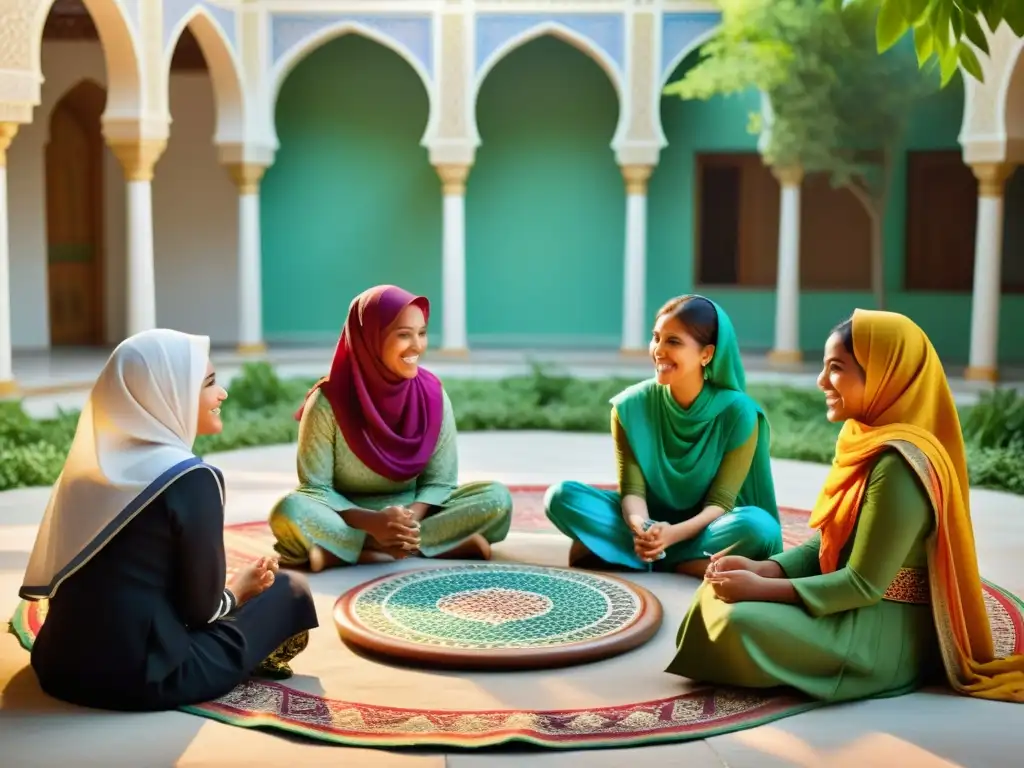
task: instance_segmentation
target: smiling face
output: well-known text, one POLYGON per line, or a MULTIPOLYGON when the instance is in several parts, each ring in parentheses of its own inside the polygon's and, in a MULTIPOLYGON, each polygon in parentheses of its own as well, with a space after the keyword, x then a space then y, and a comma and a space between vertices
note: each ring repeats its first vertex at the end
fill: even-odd
POLYGON ((715 349, 713 345, 703 345, 693 338, 682 323, 670 313, 664 313, 656 319, 650 344, 650 352, 655 365, 657 383, 669 386, 692 382, 703 378, 703 368, 711 361, 715 349))
POLYGON ((381 352, 381 359, 388 370, 400 378, 411 379, 417 375, 420 356, 424 353, 428 346, 427 327, 425 316, 421 308, 415 304, 410 304, 402 310, 387 330, 381 352))
POLYGON ((212 363, 208 362, 205 376, 199 398, 199 407, 197 429, 197 435, 211 435, 220 433, 224 427, 220 415, 220 405, 227 397, 227 393, 224 388, 218 385, 216 381, 216 374, 212 363))
POLYGON ((818 378, 817 383, 820 389, 824 392, 827 410, 826 417, 831 422, 839 423, 851 419, 862 419, 865 409, 865 375, 853 354, 849 351, 841 333, 837 331, 831 334, 825 344, 823 369, 818 378))

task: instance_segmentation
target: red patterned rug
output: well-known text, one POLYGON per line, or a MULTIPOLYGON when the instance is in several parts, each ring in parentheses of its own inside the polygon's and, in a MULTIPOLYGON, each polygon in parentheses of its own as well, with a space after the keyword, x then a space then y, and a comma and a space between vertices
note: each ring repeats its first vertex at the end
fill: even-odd
MULTIPOLYGON (((241 727, 271 729, 340 745, 371 747, 422 747, 479 748, 517 742, 553 749, 575 749, 634 746, 701 739, 766 724, 822 705, 788 691, 755 691, 710 687, 659 700, 571 710, 435 710, 395 708, 336 700, 305 693, 271 681, 251 680, 217 700, 182 710, 241 727)), ((1024 601, 986 581, 983 588, 998 656, 1024 653, 1024 601)), ((224 533, 230 568, 272 551, 272 538, 265 522, 229 526, 224 533)), ((543 514, 543 486, 514 486, 513 530, 519 532, 555 531, 543 514)), ((46 602, 20 604, 11 622, 11 629, 28 650, 45 618, 46 602)), ((805 510, 780 509, 787 548, 804 541, 810 533, 805 510)))

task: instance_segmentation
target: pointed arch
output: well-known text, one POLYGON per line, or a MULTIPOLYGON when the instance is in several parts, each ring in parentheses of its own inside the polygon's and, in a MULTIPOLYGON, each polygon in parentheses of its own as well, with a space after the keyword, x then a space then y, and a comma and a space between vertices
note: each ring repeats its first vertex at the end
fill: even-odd
MULTIPOLYGON (((715 25, 696 36, 676 53, 665 65, 659 74, 657 93, 655 104, 660 105, 663 90, 667 85, 678 67, 695 51, 699 50, 719 29, 719 24, 715 25)), ((657 105, 653 112, 655 127, 659 140, 663 147, 667 145, 668 141, 664 131, 662 111, 657 105)))
MULTIPOLYGON (((1002 129, 1008 145, 1018 144, 1021 152, 1024 152, 1024 38, 1016 42, 1008 61, 1008 68, 1004 77, 997 105, 998 124, 1002 129)), ((1017 147, 1008 146, 1008 150, 1017 149, 1017 147)), ((1011 153, 1018 156, 1020 153, 1011 153)))
POLYGON ((544 22, 512 37, 494 51, 477 70, 474 80, 471 111, 473 130, 477 134, 476 121, 477 103, 482 86, 491 70, 504 58, 517 49, 534 40, 544 37, 553 37, 575 48, 592 60, 603 70, 608 77, 616 94, 619 110, 618 119, 612 143, 613 147, 625 132, 629 117, 622 75, 613 59, 599 46, 589 38, 557 22, 544 22))
POLYGON ((958 139, 964 150, 965 161, 969 163, 987 161, 1017 160, 1024 157, 1024 41, 1016 37, 1006 25, 1002 25, 996 32, 988 34, 990 51, 988 56, 980 56, 985 80, 980 81, 971 76, 961 74, 964 93, 963 116, 958 139))
POLYGON ((694 51, 699 49, 719 31, 719 26, 715 25, 697 36, 670 59, 660 74, 659 87, 659 91, 667 85, 669 80, 679 65, 694 51))
POLYGON ((348 20, 328 26, 318 32, 303 39, 284 52, 275 63, 270 78, 270 89, 267 100, 269 115, 268 125, 274 126, 275 120, 274 116, 280 89, 293 69, 312 52, 331 40, 350 34, 354 34, 375 42, 400 56, 415 72, 421 81, 427 95, 429 112, 426 128, 421 143, 425 142, 432 134, 438 117, 437 99, 430 75, 415 54, 400 42, 360 22, 348 20))
POLYGON ((169 90, 171 64, 176 47, 185 29, 189 28, 196 39, 208 66, 214 92, 216 111, 215 143, 241 143, 245 137, 245 91, 239 62, 225 31, 217 21, 202 6, 196 6, 182 18, 171 32, 167 48, 164 52, 164 68, 166 86, 169 90))
MULTIPOLYGON (((130 22, 122 0, 82 0, 97 30, 104 56, 108 86, 104 119, 137 118, 143 113, 145 99, 137 33, 130 22)), ((44 0, 37 7, 33 24, 32 47, 32 59, 42 80, 42 40, 43 28, 55 0, 44 0)))
POLYGON ((85 75, 76 80, 69 81, 66 88, 62 91, 56 94, 51 103, 49 99, 39 108, 46 111, 39 115, 44 119, 45 131, 45 139, 44 144, 48 144, 50 140, 51 124, 53 113, 65 100, 70 98, 76 103, 81 103, 83 93, 87 99, 96 99, 101 93, 104 100, 109 103, 109 89, 93 76, 85 75))
POLYGON ((474 78, 473 98, 474 112, 480 89, 488 74, 500 60, 527 43, 542 37, 551 36, 576 48, 597 63, 609 78, 617 94, 620 111, 620 124, 623 116, 624 89, 621 74, 617 65, 609 55, 589 38, 557 22, 544 22, 512 37, 494 51, 479 67, 474 78))

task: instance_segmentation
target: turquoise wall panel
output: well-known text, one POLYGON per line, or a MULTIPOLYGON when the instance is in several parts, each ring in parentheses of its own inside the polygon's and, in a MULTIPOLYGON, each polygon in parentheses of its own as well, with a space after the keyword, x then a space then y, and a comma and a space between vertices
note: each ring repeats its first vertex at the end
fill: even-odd
POLYGON ((275 112, 281 148, 262 185, 263 304, 265 336, 274 341, 319 342, 337 337, 353 296, 376 283, 395 283, 432 299, 434 342, 440 334, 442 215, 440 182, 420 142, 428 120, 428 97, 420 78, 401 57, 381 45, 350 34, 325 44, 299 63, 282 86, 275 112))
POLYGON ((477 119, 482 140, 467 188, 467 324, 470 345, 493 347, 618 347, 621 341, 625 198, 624 183, 610 145, 618 118, 618 99, 607 74, 591 59, 567 43, 544 36, 521 47, 497 63, 483 82, 477 104, 477 119))

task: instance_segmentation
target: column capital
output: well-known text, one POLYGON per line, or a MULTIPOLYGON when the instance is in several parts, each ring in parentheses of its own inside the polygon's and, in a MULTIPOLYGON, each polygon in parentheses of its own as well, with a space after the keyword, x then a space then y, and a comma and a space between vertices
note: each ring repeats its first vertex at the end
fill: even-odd
POLYGON ((237 187, 240 194, 258 194, 259 186, 267 166, 257 163, 247 162, 225 163, 225 168, 237 187))
POLYGON ((0 168, 6 168, 7 162, 7 151, 10 146, 20 127, 19 123, 11 122, 0 122, 0 168))
POLYGON ((780 167, 772 166, 771 171, 774 177, 778 180, 782 187, 799 187, 802 183, 804 176, 804 171, 800 166, 780 167))
POLYGON ((626 192, 630 195, 647 195, 648 182, 655 166, 647 164, 625 164, 620 166, 621 171, 626 185, 626 192))
POLYGON ((1016 164, 1008 162, 984 162, 971 164, 971 169, 979 183, 979 196, 1001 198, 1004 194, 1006 182, 1014 172, 1016 164))
POLYGON ((152 181, 155 166, 165 150, 167 143, 166 139, 160 138, 151 138, 109 142, 110 147, 124 169, 125 176, 127 181, 152 181))
POLYGON ((443 192, 446 195, 454 195, 465 196, 466 183, 471 168, 471 164, 461 163, 441 163, 434 166, 442 182, 443 192))

